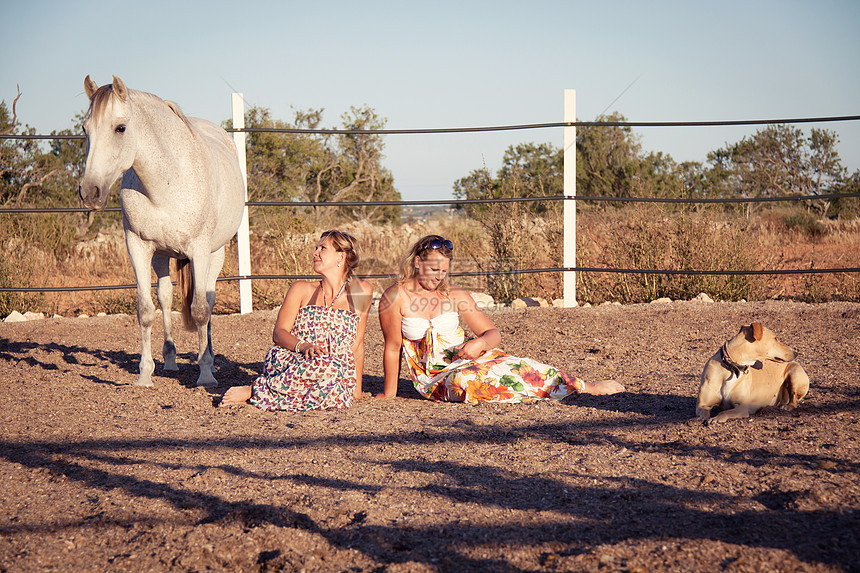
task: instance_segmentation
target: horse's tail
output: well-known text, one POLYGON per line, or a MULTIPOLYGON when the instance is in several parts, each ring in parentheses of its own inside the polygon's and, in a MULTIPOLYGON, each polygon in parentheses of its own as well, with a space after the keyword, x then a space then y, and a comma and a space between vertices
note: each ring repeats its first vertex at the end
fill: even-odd
POLYGON ((178 286, 182 300, 181 316, 183 325, 186 330, 191 331, 196 330, 191 314, 191 306, 194 288, 194 284, 191 264, 188 258, 177 259, 178 286))

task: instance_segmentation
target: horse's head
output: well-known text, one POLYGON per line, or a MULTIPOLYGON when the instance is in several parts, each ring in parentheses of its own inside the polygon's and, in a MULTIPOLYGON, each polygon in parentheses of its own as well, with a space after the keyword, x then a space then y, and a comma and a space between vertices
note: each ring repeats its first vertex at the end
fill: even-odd
POLYGON ((120 79, 113 75, 113 84, 99 87, 88 75, 84 82, 85 89, 91 103, 84 122, 86 138, 86 162, 84 174, 79 189, 79 194, 85 206, 91 209, 102 209, 106 204, 111 186, 121 175, 132 166, 136 150, 135 135, 128 89, 120 79))

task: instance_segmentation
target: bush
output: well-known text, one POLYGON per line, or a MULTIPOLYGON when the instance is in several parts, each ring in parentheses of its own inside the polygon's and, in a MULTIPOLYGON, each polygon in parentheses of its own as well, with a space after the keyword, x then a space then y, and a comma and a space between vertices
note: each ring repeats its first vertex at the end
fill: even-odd
MULTIPOLYGON (((34 267, 33 262, 22 257, 22 243, 16 239, 8 239, 0 242, 3 246, 3 252, 0 258, 0 288, 24 288, 31 286, 34 267)), ((5 292, 0 292, 0 319, 5 318, 14 311, 24 312, 29 311, 38 311, 43 302, 43 295, 39 293, 5 292)))
MULTIPOLYGON (((714 271, 723 269, 758 270, 764 267, 754 253, 758 252, 745 223, 733 226, 690 211, 669 212, 658 207, 646 206, 606 212, 592 211, 580 218, 587 221, 578 237, 578 266, 626 269, 663 269, 673 271, 714 271)), ((716 299, 734 300, 759 298, 764 292, 764 281, 759 276, 738 275, 625 273, 578 273, 578 293, 581 301, 594 304, 609 300, 627 303, 645 302, 664 297, 675 299, 691 299, 703 292, 716 299)))
POLYGON ((826 233, 826 228, 821 221, 819 217, 804 209, 798 208, 784 211, 783 218, 784 224, 787 230, 801 233, 814 238, 820 237, 826 233))
POLYGON ((520 297, 539 297, 551 299, 561 296, 561 276, 557 274, 514 274, 509 271, 560 266, 562 255, 560 209, 550 208, 543 217, 534 215, 523 203, 513 203, 489 204, 482 213, 478 222, 484 233, 483 239, 487 244, 483 250, 480 245, 465 245, 466 249, 471 252, 478 270, 492 272, 486 279, 486 291, 497 301, 508 302, 520 297), (483 251, 484 257, 476 256, 483 251))

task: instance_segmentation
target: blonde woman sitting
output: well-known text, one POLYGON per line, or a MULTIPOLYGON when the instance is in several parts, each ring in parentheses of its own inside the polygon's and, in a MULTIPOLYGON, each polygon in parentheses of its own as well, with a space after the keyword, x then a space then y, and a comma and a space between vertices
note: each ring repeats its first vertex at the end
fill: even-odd
POLYGON ((511 356, 499 349, 501 335, 493 323, 477 306, 469 293, 446 281, 454 251, 452 242, 438 235, 428 235, 416 242, 402 260, 399 280, 384 292, 379 307, 379 318, 384 337, 384 392, 377 397, 391 398, 396 395, 402 351, 414 386, 421 395, 432 400, 466 402, 528 402, 538 399, 561 399, 574 393, 611 394, 623 391, 625 387, 612 380, 589 383, 550 366, 531 359, 511 356), (467 341, 460 325, 460 317, 476 336, 467 341))
POLYGON ((262 374, 249 386, 234 386, 225 393, 221 406, 248 402, 264 410, 302 411, 306 410, 350 407, 354 399, 361 396, 364 359, 364 337, 372 296, 371 284, 352 275, 359 261, 356 241, 351 235, 336 230, 323 233, 313 253, 313 270, 323 277, 318 281, 296 281, 290 287, 279 312, 273 332, 274 345, 267 353, 262 374))

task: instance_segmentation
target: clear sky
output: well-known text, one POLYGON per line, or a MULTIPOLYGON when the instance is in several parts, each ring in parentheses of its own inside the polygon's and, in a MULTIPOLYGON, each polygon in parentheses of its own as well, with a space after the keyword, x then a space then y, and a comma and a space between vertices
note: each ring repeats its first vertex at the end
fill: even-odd
MULTIPOLYGON (((860 115, 860 3, 856 0, 587 1, 535 0, 439 0, 423 2, 404 0, 204 1, 0 0, 3 21, 0 96, 10 106, 20 85, 19 120, 43 133, 72 127, 72 118, 88 106, 82 83, 88 73, 101 86, 117 74, 128 86, 178 102, 186 113, 220 123, 231 116, 231 92, 242 92, 248 104, 269 108, 275 118, 292 122, 294 109, 324 108, 324 127, 337 127, 350 106, 370 105, 394 130, 563 122, 563 91, 576 88, 578 120, 594 120, 600 113, 618 111, 631 121, 703 121, 860 115)), ((530 141, 563 145, 562 128, 478 134, 390 135, 385 137, 385 163, 405 200, 448 199, 455 180, 482 166, 497 170, 506 147, 530 141)), ((666 152, 678 161, 705 161, 707 153, 755 132, 756 128, 636 128, 645 150, 666 152)), ((852 172, 860 168, 860 122, 818 124, 839 134, 842 163, 852 172)))

